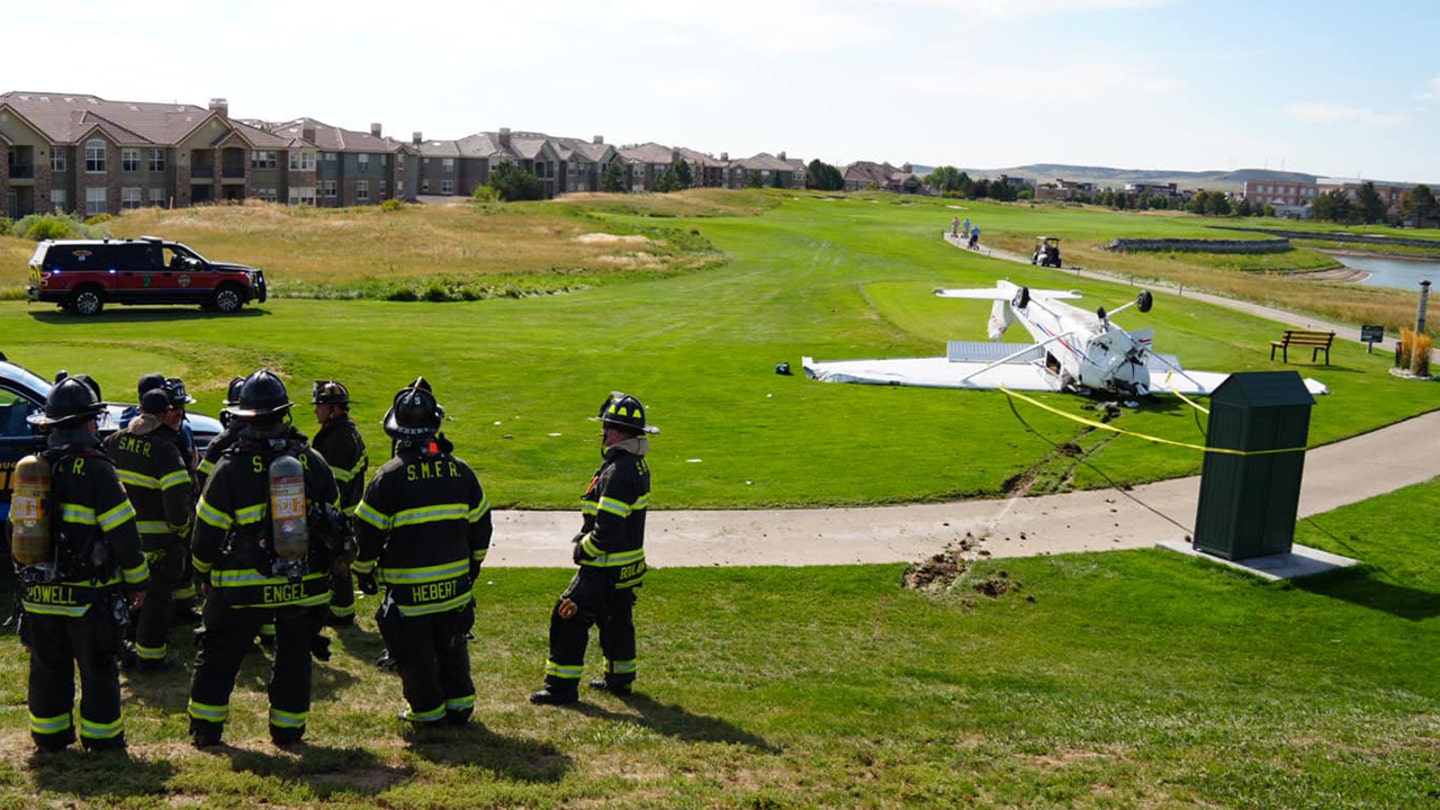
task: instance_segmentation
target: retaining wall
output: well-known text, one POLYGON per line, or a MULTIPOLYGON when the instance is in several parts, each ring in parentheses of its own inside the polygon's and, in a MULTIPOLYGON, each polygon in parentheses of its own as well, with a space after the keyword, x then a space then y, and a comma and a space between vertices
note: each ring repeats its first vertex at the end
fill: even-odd
POLYGON ((1288 238, 1249 240, 1204 239, 1126 239, 1116 238, 1102 247, 1107 250, 1117 252, 1183 252, 1249 254, 1274 253, 1290 251, 1292 247, 1288 238))

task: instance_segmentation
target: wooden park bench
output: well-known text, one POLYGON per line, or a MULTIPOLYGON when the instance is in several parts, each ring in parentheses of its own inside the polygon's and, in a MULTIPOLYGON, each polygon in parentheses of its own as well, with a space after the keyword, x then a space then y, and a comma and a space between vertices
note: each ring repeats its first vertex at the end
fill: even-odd
POLYGON ((1320 352, 1324 351, 1326 357, 1325 364, 1329 365, 1330 361, 1329 352, 1335 336, 1334 332, 1311 331, 1305 330, 1286 330, 1282 339, 1271 342, 1271 360, 1273 361, 1276 348, 1280 349, 1282 353, 1282 361, 1288 363, 1288 347, 1312 348, 1312 363, 1317 361, 1320 352))

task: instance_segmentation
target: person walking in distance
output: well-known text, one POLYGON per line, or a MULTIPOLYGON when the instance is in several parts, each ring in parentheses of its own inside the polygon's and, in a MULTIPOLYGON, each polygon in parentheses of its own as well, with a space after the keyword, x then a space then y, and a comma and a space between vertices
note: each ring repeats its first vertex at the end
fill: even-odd
POLYGON ((408 707, 399 717, 420 726, 442 723, 464 725, 471 715, 476 699, 466 639, 476 617, 473 587, 491 543, 492 523, 489 501, 471 467, 453 455, 453 445, 439 433, 443 412, 430 389, 414 384, 398 392, 384 420, 384 430, 395 442, 395 455, 377 471, 356 511, 358 550, 353 569, 362 591, 373 595, 383 585, 386 593, 375 617, 390 657, 398 670, 408 707))
POLYGON ((582 497, 582 528, 574 539, 573 560, 579 567, 570 584, 552 608, 544 687, 530 696, 532 704, 561 705, 576 702, 590 627, 598 624, 601 649, 605 659, 604 677, 590 682, 589 686, 625 696, 631 693, 637 670, 633 606, 646 569, 643 545, 645 522, 650 496, 650 472, 646 458, 650 436, 660 429, 647 423, 643 405, 634 397, 617 391, 605 400, 596 419, 602 423, 602 463, 582 497))
POLYGON ((12 475, 13 492, 9 511, 11 554, 16 567, 22 608, 20 642, 30 652, 28 686, 29 730, 39 753, 58 752, 75 742, 77 718, 81 743, 88 751, 125 748, 118 661, 129 611, 142 607, 149 576, 135 521, 135 511, 109 458, 99 450, 97 418, 106 409, 87 377, 77 376, 62 379, 52 387, 42 412, 30 415, 29 422, 48 432, 45 451, 20 459, 12 475), (74 675, 78 669, 81 689, 78 718, 74 714, 74 675))
MULTIPOLYGON (((337 381, 317 380, 312 391, 312 401, 320 428, 310 444, 329 464, 341 494, 341 511, 352 517, 365 489, 365 474, 369 466, 364 440, 349 413, 350 397, 347 387, 337 381)), ((331 574, 332 598, 327 624, 338 627, 354 625, 355 601, 351 570, 351 553, 337 556, 331 574)))
POLYGON ((275 652, 269 688, 269 730, 272 741, 281 746, 299 742, 305 733, 311 698, 311 640, 323 625, 324 607, 330 601, 329 566, 345 530, 333 475, 321 456, 293 437, 288 419, 292 404, 282 380, 266 368, 247 376, 231 412, 238 436, 209 476, 197 506, 192 552, 196 572, 209 580, 188 705, 191 739, 197 747, 219 745, 229 714, 229 700, 240 666, 262 624, 274 621, 275 652))

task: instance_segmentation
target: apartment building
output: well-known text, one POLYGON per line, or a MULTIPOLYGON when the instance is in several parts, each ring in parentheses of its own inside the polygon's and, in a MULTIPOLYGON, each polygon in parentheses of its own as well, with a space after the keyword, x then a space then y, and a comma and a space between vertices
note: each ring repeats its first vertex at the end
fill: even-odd
POLYGON ((1387 215, 1397 219, 1402 196, 1415 185, 1369 181, 1358 178, 1317 178, 1316 182, 1276 181, 1245 181, 1242 194, 1244 198, 1256 204, 1273 206, 1280 215, 1308 216, 1310 208, 1316 197, 1335 191, 1343 192, 1352 202, 1358 202, 1360 190, 1368 183, 1372 184, 1388 208, 1387 215))
POLYGON ((899 193, 920 193, 924 187, 923 180, 913 172, 911 164, 905 164, 899 169, 887 163, 877 163, 866 161, 859 161, 846 165, 842 170, 846 192, 862 191, 873 186, 881 190, 892 191, 899 193))
MULTIPOLYGON (((292 189, 284 197, 261 194, 255 196, 272 201, 283 200, 291 205, 302 203, 325 207, 345 207, 371 205, 393 198, 412 200, 416 197, 419 174, 415 166, 418 151, 411 145, 384 137, 381 123, 372 123, 369 132, 344 129, 308 118, 301 118, 286 122, 258 124, 264 130, 313 148, 316 154, 314 166, 315 188, 301 187, 292 189)), ((251 169, 259 171, 276 166, 280 156, 260 151, 251 156, 251 169)))

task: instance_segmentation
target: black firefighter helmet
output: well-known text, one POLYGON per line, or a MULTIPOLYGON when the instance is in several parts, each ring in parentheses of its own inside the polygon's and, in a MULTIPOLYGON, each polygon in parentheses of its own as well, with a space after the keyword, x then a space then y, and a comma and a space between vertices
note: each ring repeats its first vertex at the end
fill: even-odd
POLYGON ((61 380, 54 385, 47 397, 43 411, 31 414, 27 419, 30 423, 43 428, 77 426, 86 421, 94 419, 106 409, 99 399, 94 388, 81 376, 70 376, 61 380))
MULTIPOLYGON (((444 410, 439 404, 427 384, 423 387, 415 383, 396 394, 392 405, 384 419, 383 426, 386 433, 394 439, 405 441, 422 441, 431 437, 438 432, 444 417, 444 410)), ((416 382, 424 382, 422 378, 416 382)))
POLYGON ((282 380, 269 369, 262 369, 253 373, 243 381, 239 392, 238 403, 225 409, 234 417, 249 418, 257 418, 286 413, 292 406, 285 386, 282 380))
POLYGON ((318 405, 325 404, 330 404, 346 406, 350 405, 350 397, 347 386, 337 381, 329 380, 316 380, 312 390, 312 404, 318 405))
POLYGON ((644 407, 637 398, 619 391, 612 393, 601 406, 599 413, 594 419, 605 425, 636 434, 659 434, 659 427, 647 425, 644 407))

